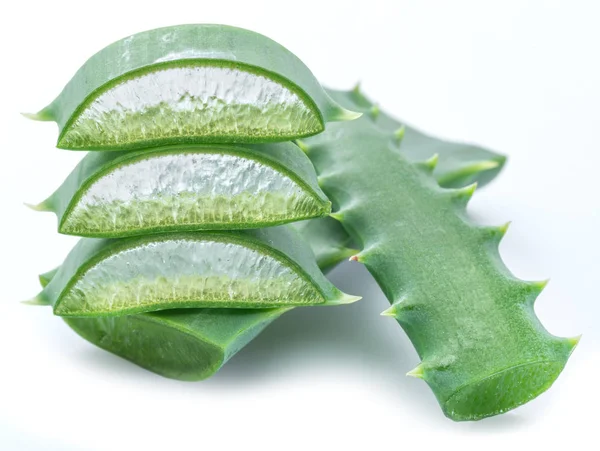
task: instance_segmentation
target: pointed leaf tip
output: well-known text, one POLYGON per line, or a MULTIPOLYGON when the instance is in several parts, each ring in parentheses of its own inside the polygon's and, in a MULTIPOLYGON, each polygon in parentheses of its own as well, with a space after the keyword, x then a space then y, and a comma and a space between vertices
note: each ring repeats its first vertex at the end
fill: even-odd
POLYGON ((353 111, 340 107, 339 107, 331 114, 330 121, 349 121, 357 119, 361 117, 363 113, 353 111))
POLYGON ((21 113, 21 115, 29 119, 37 121, 53 121, 54 119, 50 111, 47 108, 42 110, 37 113, 21 113))
POLYGON ((44 299, 40 296, 39 295, 29 300, 27 300, 21 301, 22 304, 29 305, 43 305, 41 306, 49 305, 49 303, 44 299))
POLYGON ((359 80, 354 86, 351 91, 355 94, 361 94, 361 83, 359 80))
POLYGON ((415 377, 415 378, 424 379, 424 369, 422 364, 420 364, 412 370, 407 373, 406 372, 406 376, 415 377))
POLYGON ((469 167, 469 169, 471 169, 473 173, 478 172, 480 172, 496 168, 500 166, 500 162, 496 160, 486 160, 476 163, 469 167))
POLYGON ((32 204, 24 202, 24 205, 30 209, 35 211, 44 212, 51 211, 44 202, 37 204, 32 204))
POLYGON ((329 305, 339 305, 350 304, 358 301, 362 299, 362 297, 360 296, 356 296, 345 293, 342 292, 340 297, 337 299, 327 303, 329 305))

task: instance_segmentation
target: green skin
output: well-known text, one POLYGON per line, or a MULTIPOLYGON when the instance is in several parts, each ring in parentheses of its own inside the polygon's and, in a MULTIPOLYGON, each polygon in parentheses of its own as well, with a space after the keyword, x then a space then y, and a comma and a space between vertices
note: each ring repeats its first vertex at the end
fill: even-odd
MULTIPOLYGON (((111 44, 92 56, 78 71, 55 100, 37 114, 26 115, 32 119, 54 121, 58 123, 60 133, 57 147, 76 150, 121 150, 153 147, 172 144, 193 144, 202 142, 245 143, 254 142, 283 141, 319 133, 324 130, 324 124, 329 121, 355 119, 358 115, 342 108, 330 99, 308 68, 294 55, 282 46, 262 35, 243 29, 221 25, 185 25, 161 28, 139 33, 111 44), (76 139, 77 131, 74 124, 84 111, 103 93, 122 82, 150 73, 170 68, 201 66, 239 69, 277 82, 296 94, 311 112, 307 120, 311 125, 296 133, 249 134, 239 133, 222 133, 209 123, 199 134, 186 134, 184 130, 175 136, 160 138, 145 139, 136 129, 132 131, 126 142, 81 142, 76 139)), ((141 129, 154 127, 162 114, 159 108, 142 116, 126 121, 130 125, 139 120, 135 126, 141 129)), ((258 122, 262 114, 257 111, 252 113, 258 122)), ((190 120, 191 116, 181 116, 180 121, 190 120)), ((255 130, 260 128, 259 122, 251 125, 255 130)), ((116 123, 123 122, 118 117, 116 123)))
MULTIPOLYGON (((271 226, 327 215, 331 210, 331 204, 318 185, 314 168, 304 153, 294 144, 288 142, 264 144, 174 146, 137 151, 107 152, 91 152, 86 155, 56 192, 40 204, 33 207, 36 211, 53 211, 58 217, 58 231, 64 234, 91 237, 115 238, 170 231, 236 229, 247 229, 271 226), (216 223, 210 214, 197 215, 195 210, 182 208, 178 210, 177 221, 173 220, 173 203, 171 199, 163 200, 157 194, 153 205, 147 201, 134 205, 123 204, 115 206, 101 204, 84 219, 74 217, 75 209, 91 186, 120 168, 167 155, 199 154, 230 155, 240 157, 271 168, 300 187, 305 196, 301 209, 291 207, 284 201, 274 201, 270 217, 266 217, 263 209, 255 216, 247 217, 242 221, 238 218, 224 217, 216 223), (113 224, 113 215, 120 221, 113 224), (140 215, 141 210, 149 213, 140 215)), ((235 212, 242 208, 243 202, 258 203, 253 194, 240 199, 210 197, 206 199, 193 191, 193 187, 188 187, 189 205, 203 205, 203 213, 217 210, 226 201, 235 212)))
POLYGON ((266 308, 317 305, 335 305, 357 301, 359 297, 346 295, 332 285, 321 272, 309 247, 297 232, 286 226, 244 231, 168 233, 114 240, 83 238, 71 251, 55 277, 31 303, 52 306, 55 314, 60 316, 81 317, 115 316, 178 308, 266 308), (245 258, 240 249, 252 250, 260 255, 262 260, 272 259, 294 276, 278 277, 260 283, 252 278, 206 275, 196 272, 190 274, 186 271, 191 262, 198 260, 201 256, 196 254, 185 255, 196 250, 185 250, 170 262, 171 270, 182 264, 181 270, 170 272, 183 275, 176 278, 166 275, 156 278, 142 278, 118 280, 102 271, 91 280, 90 272, 108 261, 121 261, 121 267, 131 267, 133 274, 141 274, 160 266, 163 258, 161 254, 147 254, 148 250, 162 243, 175 241, 191 243, 216 242, 234 246, 236 254, 219 248, 210 252, 227 252, 218 257, 232 269, 245 258), (128 252, 143 245, 145 257, 130 258, 128 252))
MULTIPOLYGON (((102 318, 64 318, 68 325, 81 336, 97 346, 133 362, 138 365, 163 376, 180 380, 195 381, 211 377, 232 356, 254 338, 273 321, 290 308, 264 309, 213 309, 197 309, 175 310, 102 318)), ((464 174, 468 174, 468 180, 479 180, 482 184, 494 177, 504 162, 504 157, 482 149, 475 154, 475 160, 471 157, 468 146, 462 146, 447 142, 438 141, 435 147, 439 149, 445 144, 448 148, 440 152, 440 166, 453 169, 449 172, 435 171, 439 181, 450 186, 460 184, 464 174), (473 161, 499 161, 498 169, 482 169, 487 165, 473 163, 473 161), (442 165, 444 159, 455 164, 442 165)), ((336 220, 326 217, 292 224, 310 244, 320 268, 325 272, 359 252, 351 247, 351 238, 336 220)), ((42 285, 46 286, 58 270, 54 270, 39 277, 42 285)), ((407 150, 403 145, 402 152, 407 150)))
MULTIPOLYGON (((351 259, 364 263, 393 306, 383 314, 396 318, 412 341, 423 362, 408 375, 424 379, 435 394, 445 414, 453 420, 476 420, 508 411, 531 400, 549 388, 562 370, 578 339, 559 338, 547 333, 535 315, 533 303, 545 284, 521 281, 514 277, 501 261, 497 247, 507 227, 479 227, 470 222, 466 213, 466 205, 475 188, 451 189, 441 188, 433 176, 436 158, 420 163, 410 162, 401 149, 412 146, 415 141, 409 130, 391 133, 381 115, 366 115, 350 125, 332 123, 324 134, 306 140, 301 144, 315 165, 321 187, 339 210, 334 214, 355 242, 361 243, 363 250, 351 259)), ((337 92, 336 101, 348 106, 364 101, 359 91, 337 92)))

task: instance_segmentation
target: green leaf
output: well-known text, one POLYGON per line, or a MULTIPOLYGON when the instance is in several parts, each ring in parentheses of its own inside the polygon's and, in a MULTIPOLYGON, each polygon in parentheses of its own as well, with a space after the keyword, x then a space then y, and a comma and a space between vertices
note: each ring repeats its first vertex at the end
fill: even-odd
POLYGON ((138 151, 110 152, 91 152, 83 159, 57 191, 45 201, 33 208, 37 210, 52 211, 59 217, 59 233, 92 237, 119 237, 166 231, 171 231, 257 228, 326 215, 331 211, 331 204, 318 186, 314 169, 307 157, 298 147, 289 143, 246 145, 204 145, 180 147, 169 147, 138 151))
MULTIPOLYGON (((362 243, 363 250, 352 259, 365 264, 393 306, 385 314, 396 318, 413 343, 422 360, 420 366, 409 374, 424 379, 434 392, 445 414, 455 420, 475 420, 505 412, 531 400, 548 388, 559 375, 578 340, 554 337, 544 329, 535 315, 533 303, 544 284, 523 282, 512 275, 499 258, 498 244, 507 227, 486 228, 473 225, 464 210, 475 186, 459 189, 441 188, 431 173, 434 158, 418 164, 410 161, 403 150, 419 143, 406 127, 403 133, 394 133, 381 122, 383 115, 367 115, 351 124, 331 124, 325 133, 303 141, 303 148, 315 165, 321 186, 338 209, 335 214, 355 242, 362 243)), ((439 149, 430 149, 441 156, 439 149)))
POLYGON ((247 30, 221 25, 181 25, 142 32, 113 43, 92 56, 78 71, 56 99, 39 113, 25 116, 35 119, 57 121, 59 129, 58 147, 67 149, 114 150, 155 147, 159 145, 208 142, 235 143, 285 141, 322 132, 326 121, 354 119, 359 115, 341 107, 332 101, 306 66, 292 53, 267 37, 247 30))

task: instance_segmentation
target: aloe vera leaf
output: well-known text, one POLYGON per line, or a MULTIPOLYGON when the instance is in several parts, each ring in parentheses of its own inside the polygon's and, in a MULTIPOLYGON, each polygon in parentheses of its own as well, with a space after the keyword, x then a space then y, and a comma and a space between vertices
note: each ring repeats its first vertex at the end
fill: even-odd
MULTIPOLYGON (((433 175, 441 186, 447 188, 456 188, 475 183, 480 187, 485 185, 497 176, 506 162, 506 156, 472 145, 440 140, 424 134, 400 122, 382 110, 364 95, 357 86, 353 90, 347 91, 327 89, 328 94, 342 106, 376 118, 379 127, 393 134, 401 130, 404 134, 403 143, 399 150, 410 161, 421 162, 435 154, 439 156, 433 175)), ((336 220, 329 218, 319 218, 310 221, 295 223, 294 226, 306 232, 305 237, 311 244, 315 253, 333 251, 334 259, 331 263, 336 264, 335 256, 339 256, 335 249, 342 248, 349 252, 348 246, 353 247, 352 239, 336 220)), ((300 140, 299 145, 303 148, 305 144, 300 140)))
POLYGON ((438 161, 433 174, 441 186, 447 188, 457 188, 477 182, 479 187, 483 186, 496 177, 503 167, 506 161, 506 157, 478 146, 467 144, 442 140, 429 136, 410 126, 392 117, 364 95, 358 85, 350 91, 326 89, 330 97, 343 106, 370 116, 375 119, 379 128, 387 131, 391 134, 403 130, 403 143, 399 151, 411 162, 422 162, 434 155, 438 155, 438 161))
POLYGON ((107 152, 89 152, 57 191, 33 209, 57 213, 59 233, 92 237, 119 237, 175 230, 179 231, 209 229, 243 229, 265 227, 325 215, 331 212, 331 204, 318 186, 314 169, 310 161, 298 147, 289 142, 251 145, 203 145, 179 147, 168 147, 137 151, 107 152))
POLYGON ((562 370, 578 339, 559 338, 548 333, 535 315, 533 303, 545 284, 519 280, 505 267, 499 255, 498 245, 507 227, 482 227, 472 224, 466 215, 466 205, 474 190, 474 186, 458 189, 442 189, 432 175, 435 159, 419 163, 410 162, 399 149, 411 142, 402 140, 402 135, 379 126, 379 117, 373 114, 354 121, 351 126, 332 124, 324 134, 305 140, 303 146, 316 167, 321 187, 339 209, 335 214, 352 238, 361 243, 363 250, 351 259, 364 263, 392 304, 384 314, 395 318, 406 332, 423 361, 410 375, 424 379, 435 394, 445 414, 453 420, 476 420, 508 411, 531 400, 549 388, 562 370))
MULTIPOLYGON (((275 320, 291 308, 282 307, 274 309, 178 309, 113 317, 63 318, 74 331, 93 344, 158 374, 175 379, 192 381, 201 380, 213 375, 233 356, 275 320)), ((353 251, 340 247, 333 249, 320 245, 315 247, 315 257, 320 268, 325 272, 344 259, 353 251)), ((301 234, 308 232, 334 236, 342 229, 337 221, 312 220, 304 222, 307 226, 300 229, 301 234)), ((53 279, 59 268, 40 275, 40 282, 43 288, 53 279)))
POLYGON ((341 107, 330 99, 308 68, 294 55, 282 46, 260 34, 231 26, 203 24, 166 27, 135 34, 109 45, 94 55, 81 67, 56 99, 39 113, 27 116, 34 119, 56 121, 59 127, 58 147, 68 149, 123 150, 173 144, 209 142, 239 143, 284 141, 321 132, 326 121, 354 119, 359 115, 341 107))
POLYGON ((329 282, 321 272, 309 247, 295 231, 284 226, 271 228, 234 232, 195 232, 159 234, 121 239, 82 239, 70 253, 56 275, 33 302, 52 305, 55 315, 77 317, 121 315, 177 308, 263 308, 316 305, 332 305, 353 302, 360 298, 342 293, 329 282))
POLYGON ((323 217, 289 224, 299 232, 309 244, 317 259, 318 264, 322 271, 327 272, 332 269, 342 261, 348 259, 359 251, 352 247, 352 240, 348 234, 342 227, 340 222, 329 217, 323 217))

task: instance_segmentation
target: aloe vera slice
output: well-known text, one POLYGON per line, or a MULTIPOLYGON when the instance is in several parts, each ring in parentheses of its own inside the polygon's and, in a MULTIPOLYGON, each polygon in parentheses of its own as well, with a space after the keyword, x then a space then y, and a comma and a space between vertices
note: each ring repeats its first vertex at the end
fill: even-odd
POLYGON ((160 234, 116 240, 104 239, 82 239, 70 253, 56 275, 35 300, 36 303, 52 305, 55 314, 62 316, 103 316, 128 314, 176 308, 210 307, 217 308, 265 308, 289 306, 330 305, 352 302, 360 298, 343 294, 329 282, 319 269, 310 249, 295 231, 284 226, 272 228, 235 232, 199 232, 160 234))
POLYGON ((57 146, 64 149, 117 150, 152 147, 169 144, 211 142, 239 143, 285 141, 322 132, 326 121, 354 119, 360 115, 344 109, 331 100, 307 67, 291 52, 265 36, 243 29, 221 25, 204 24, 166 27, 135 34, 112 44, 95 54, 83 65, 51 104, 36 114, 28 116, 34 119, 56 121, 60 132, 57 146))
POLYGON ((435 394, 445 414, 453 420, 475 420, 503 413, 532 400, 550 387, 562 371, 579 338, 557 338, 546 331, 534 313, 534 301, 545 286, 544 282, 525 282, 514 277, 502 262, 498 252, 498 245, 507 227, 480 227, 470 221, 464 210, 476 187, 443 190, 432 176, 436 162, 435 158, 417 163, 409 161, 400 150, 411 141, 404 141, 402 132, 394 133, 380 124, 377 114, 357 119, 350 128, 342 124, 332 124, 325 133, 304 141, 303 147, 315 165, 321 187, 339 209, 334 214, 355 241, 361 243, 363 250, 350 259, 365 264, 393 305, 382 314, 396 319, 412 341, 423 362, 408 375, 424 379, 435 394))
POLYGON ((331 211, 331 204, 318 186, 314 169, 307 157, 297 146, 289 142, 251 145, 201 145, 190 147, 170 147, 128 152, 90 152, 80 163, 56 192, 34 209, 55 212, 59 221, 59 233, 91 237, 118 237, 173 230, 226 229, 257 228, 326 215, 331 211))
MULTIPOLYGON (((221 309, 217 308, 195 309, 177 309, 131 315, 80 318, 76 317, 62 318, 74 331, 93 344, 158 374, 180 380, 195 381, 204 379, 214 374, 236 353, 283 313, 290 311, 290 306, 270 309, 221 309)), ((353 251, 340 247, 333 249, 319 244, 327 244, 325 239, 313 245, 316 260, 320 268, 325 272, 346 258, 353 251)), ((317 232, 322 236, 336 236, 340 231, 340 225, 335 221, 306 220, 307 227, 301 227, 300 234, 317 232)), ((49 284, 59 270, 58 268, 39 276, 42 288, 49 284)))

